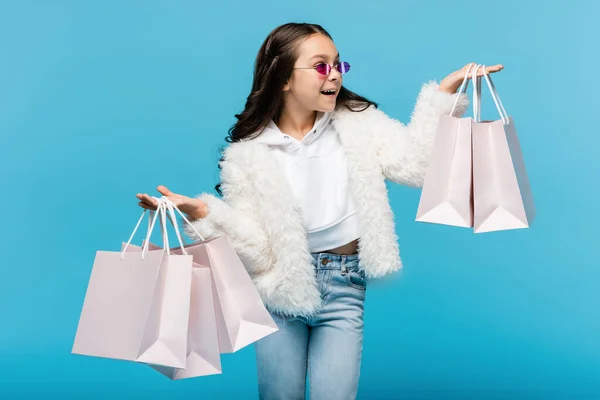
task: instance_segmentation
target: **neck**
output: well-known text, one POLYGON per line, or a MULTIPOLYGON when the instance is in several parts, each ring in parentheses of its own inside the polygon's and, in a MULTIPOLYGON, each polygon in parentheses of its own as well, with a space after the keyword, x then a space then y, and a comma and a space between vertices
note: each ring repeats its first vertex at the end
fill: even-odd
POLYGON ((317 115, 317 111, 304 109, 286 104, 283 109, 279 118, 276 123, 281 132, 296 138, 302 138, 311 130, 315 123, 317 115))

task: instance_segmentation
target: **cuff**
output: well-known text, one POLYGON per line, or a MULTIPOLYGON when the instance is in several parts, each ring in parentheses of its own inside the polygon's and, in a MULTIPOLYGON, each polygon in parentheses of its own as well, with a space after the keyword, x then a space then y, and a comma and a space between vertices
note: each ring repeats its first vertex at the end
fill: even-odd
MULTIPOLYGON (((220 218, 227 214, 228 205, 224 202, 213 195, 206 193, 201 194, 195 197, 207 204, 208 210, 208 214, 204 218, 189 220, 196 230, 202 235, 205 240, 211 239, 215 237, 223 235, 221 229, 219 229, 220 223, 220 218)), ((188 224, 183 221, 185 234, 195 241, 199 241, 200 239, 196 233, 188 224)))
POLYGON ((419 95, 419 100, 427 100, 432 107, 438 110, 439 114, 447 114, 449 115, 458 96, 458 100, 456 106, 452 115, 456 117, 461 117, 467 109, 469 105, 469 96, 465 93, 450 93, 444 92, 439 89, 439 84, 436 80, 432 80, 424 84, 419 95))

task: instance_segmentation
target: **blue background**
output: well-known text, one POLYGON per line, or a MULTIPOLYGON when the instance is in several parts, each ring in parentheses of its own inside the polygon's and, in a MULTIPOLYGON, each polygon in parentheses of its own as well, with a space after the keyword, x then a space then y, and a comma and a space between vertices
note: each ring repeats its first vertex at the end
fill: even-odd
MULTIPOLYGON (((264 38, 275 27, 289 21, 319 23, 331 33, 341 56, 353 65, 344 85, 380 103, 383 111, 407 123, 421 84, 444 76, 468 63, 504 64, 505 70, 493 77, 507 111, 515 120, 535 199, 537 217, 531 229, 474 235, 470 230, 414 222, 420 191, 393 184, 389 186, 405 268, 388 279, 370 282, 366 305, 364 354, 359 397, 372 399, 395 398, 443 399, 592 398, 600 395, 600 264, 597 257, 600 221, 598 217, 598 126, 597 42, 599 6, 590 1, 553 2, 523 1, 470 2, 458 1, 348 1, 340 2, 306 1, 7 1, 0 1, 0 166, 2 173, 2 256, 0 286, 0 395, 42 398, 77 396, 171 398, 257 398, 253 346, 223 357, 223 375, 172 382, 147 367, 132 363, 69 354, 96 250, 117 250, 130 234, 141 212, 134 194, 142 191, 155 195, 159 183, 188 196, 212 190, 218 179, 217 160, 227 132, 249 93, 255 55, 264 38)), ((484 86, 483 119, 498 117, 488 89, 484 86)))

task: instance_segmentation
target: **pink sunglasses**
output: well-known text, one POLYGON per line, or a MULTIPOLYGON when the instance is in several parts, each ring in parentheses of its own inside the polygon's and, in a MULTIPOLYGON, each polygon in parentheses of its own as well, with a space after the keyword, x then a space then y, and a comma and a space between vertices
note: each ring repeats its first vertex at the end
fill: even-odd
POLYGON ((319 74, 323 75, 328 76, 334 67, 339 73, 343 74, 347 73, 350 69, 350 63, 343 61, 332 66, 324 62, 319 63, 313 67, 297 67, 293 69, 315 69, 319 74))

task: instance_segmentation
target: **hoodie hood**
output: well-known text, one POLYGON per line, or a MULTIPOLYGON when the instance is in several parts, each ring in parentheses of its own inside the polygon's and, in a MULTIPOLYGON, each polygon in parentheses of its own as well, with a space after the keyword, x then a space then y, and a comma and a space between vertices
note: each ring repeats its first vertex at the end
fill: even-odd
POLYGON ((271 147, 280 147, 285 148, 291 146, 296 146, 300 143, 304 144, 308 144, 315 140, 325 130, 332 118, 334 113, 332 112, 317 112, 316 119, 312 129, 307 133, 301 141, 298 140, 282 132, 272 120, 269 123, 263 130, 258 137, 251 140, 255 142, 265 144, 271 147))

